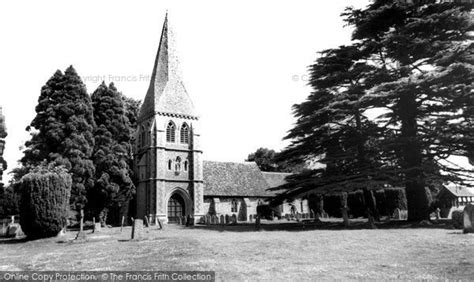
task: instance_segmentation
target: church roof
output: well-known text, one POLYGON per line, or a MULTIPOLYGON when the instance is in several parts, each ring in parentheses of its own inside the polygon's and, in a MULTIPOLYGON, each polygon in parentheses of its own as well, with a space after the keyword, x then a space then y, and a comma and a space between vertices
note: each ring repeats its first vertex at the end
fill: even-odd
POLYGON ((252 162, 237 163, 233 162, 226 162, 204 161, 203 164, 204 190, 204 196, 229 196, 252 197, 270 197, 274 196, 274 193, 267 190, 271 187, 267 182, 263 174, 258 167, 256 163, 252 162))
POLYGON ((275 172, 262 172, 263 175, 266 181, 269 185, 271 188, 277 187, 287 183, 288 182, 284 179, 288 176, 292 174, 291 173, 275 172))
POLYGON ((168 15, 166 15, 162 30, 160 41, 150 81, 150 84, 139 114, 139 119, 145 119, 155 114, 172 115, 176 115, 193 118, 196 118, 194 107, 190 98, 182 82, 181 74, 177 52, 174 33, 168 21, 168 15))

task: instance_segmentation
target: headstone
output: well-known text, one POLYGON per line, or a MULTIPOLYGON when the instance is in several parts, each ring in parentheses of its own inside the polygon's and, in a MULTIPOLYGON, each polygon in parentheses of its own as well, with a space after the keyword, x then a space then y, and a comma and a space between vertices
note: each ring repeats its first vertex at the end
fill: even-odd
POLYGON ((225 224, 225 216, 224 215, 220 215, 220 224, 223 225, 225 224))
POLYGON ((135 219, 133 223, 132 228, 131 239, 139 239, 143 238, 144 231, 143 220, 139 219, 135 219))
POLYGON ((213 223, 214 225, 218 224, 218 219, 217 215, 213 215, 212 218, 213 223))
POLYGON ((401 216, 401 210, 398 208, 397 207, 394 211, 393 218, 397 220, 401 220, 402 219, 401 216))
POLYGON ((58 232, 57 237, 62 237, 66 235, 66 230, 65 229, 67 228, 64 228, 62 229, 58 232))
POLYGON ((13 237, 18 238, 23 236, 24 235, 21 228, 20 224, 16 223, 13 223, 9 225, 7 231, 7 237, 13 237))
POLYGON ((120 233, 121 231, 122 233, 124 222, 124 218, 125 220, 124 216, 122 216, 121 225, 120 233))
POLYGON ((93 233, 100 232, 101 230, 101 225, 99 221, 99 223, 95 221, 95 217, 93 217, 93 233))
POLYGON ((374 229, 376 229, 374 217, 370 214, 368 216, 368 224, 369 228, 374 229))
POLYGON ((13 216, 15 215, 11 216, 11 223, 14 224, 15 222, 15 216, 13 216))
POLYGON ((290 215, 289 214, 285 214, 285 218, 289 221, 290 221, 290 215))
POLYGON ((463 232, 466 233, 474 233, 474 205, 470 204, 469 204, 464 208, 463 215, 463 232))
POLYGON ((440 210, 441 212, 440 208, 437 208, 435 212, 436 214, 435 213, 436 220, 439 220, 440 218, 440 210))
POLYGON ((206 215, 206 225, 210 225, 211 223, 211 219, 210 215, 206 215))
POLYGON ((159 229, 163 229, 163 226, 159 218, 157 217, 154 219, 157 221, 159 228, 159 229))
POLYGON ((255 229, 258 231, 262 230, 261 229, 260 221, 260 217, 258 215, 255 220, 255 229))
POLYGON ((225 220, 226 224, 230 224, 230 217, 227 213, 225 216, 225 220))
POLYGON ((75 240, 85 240, 86 238, 85 232, 83 231, 84 223, 84 213, 82 209, 80 211, 80 229, 77 235, 76 236, 75 240))
POLYGON ((349 227, 350 223, 349 221, 347 207, 343 207, 341 210, 343 218, 343 222, 345 227, 349 227))
POLYGON ((299 213, 300 212, 296 213, 296 220, 299 222, 301 218, 301 214, 299 213))
POLYGON ((249 216, 249 222, 253 222, 253 216, 251 213, 249 216))
POLYGON ((150 226, 149 221, 147 216, 143 217, 145 218, 145 227, 149 227, 150 226))

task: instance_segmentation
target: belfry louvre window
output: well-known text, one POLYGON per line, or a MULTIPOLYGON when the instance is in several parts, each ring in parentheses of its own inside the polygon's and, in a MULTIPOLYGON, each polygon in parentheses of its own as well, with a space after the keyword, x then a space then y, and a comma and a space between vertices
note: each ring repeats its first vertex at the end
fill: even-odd
POLYGON ((189 142, 189 128, 187 124, 185 123, 184 122, 181 128, 180 135, 180 142, 183 143, 188 144, 189 142))
POLYGON ((176 128, 173 122, 171 121, 170 121, 167 126, 166 133, 166 141, 174 143, 175 141, 175 132, 176 128))

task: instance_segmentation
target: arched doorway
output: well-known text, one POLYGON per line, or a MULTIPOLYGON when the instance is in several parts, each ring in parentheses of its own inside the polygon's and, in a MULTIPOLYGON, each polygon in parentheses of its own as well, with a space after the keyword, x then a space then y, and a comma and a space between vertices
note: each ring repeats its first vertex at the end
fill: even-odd
POLYGON ((178 223, 179 221, 179 217, 184 216, 185 214, 185 202, 181 195, 177 193, 173 193, 168 202, 168 222, 171 223, 178 223))

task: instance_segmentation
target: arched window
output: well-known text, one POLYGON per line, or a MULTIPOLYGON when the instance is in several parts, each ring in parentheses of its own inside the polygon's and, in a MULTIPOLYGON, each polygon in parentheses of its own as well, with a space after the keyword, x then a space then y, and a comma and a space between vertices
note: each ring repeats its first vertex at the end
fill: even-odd
POLYGON ((171 170, 172 168, 172 160, 168 160, 168 170, 171 170))
POLYGON ((185 160, 184 163, 184 171, 188 171, 188 160, 185 160))
POLYGON ((232 199, 231 204, 231 212, 237 212, 237 207, 238 205, 236 199, 232 199))
POLYGON ((170 121, 167 126, 166 133, 166 141, 174 143, 175 141, 175 132, 176 128, 173 122, 171 121, 170 121))
POLYGON ((175 165, 175 172, 178 173, 181 171, 181 159, 179 156, 176 158, 175 165))
POLYGON ((185 123, 184 122, 181 128, 180 135, 180 142, 183 143, 188 144, 189 142, 189 128, 187 124, 185 123))

